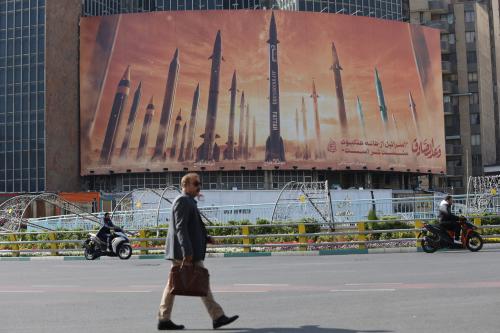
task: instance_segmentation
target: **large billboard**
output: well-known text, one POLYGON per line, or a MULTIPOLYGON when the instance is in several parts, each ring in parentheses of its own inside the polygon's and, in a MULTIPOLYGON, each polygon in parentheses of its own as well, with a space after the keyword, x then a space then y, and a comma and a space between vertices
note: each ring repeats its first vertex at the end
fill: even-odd
POLYGON ((127 172, 189 170, 292 169, 385 170, 440 173, 445 171, 445 162, 440 40, 439 31, 424 27, 371 18, 332 14, 258 10, 254 11, 184 11, 81 18, 81 113, 81 171, 82 175, 127 172))

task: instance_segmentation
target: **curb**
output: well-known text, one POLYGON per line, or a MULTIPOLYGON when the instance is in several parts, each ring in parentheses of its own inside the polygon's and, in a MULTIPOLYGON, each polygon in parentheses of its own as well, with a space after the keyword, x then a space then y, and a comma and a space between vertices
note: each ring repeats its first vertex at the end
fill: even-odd
MULTIPOLYGON (((286 256, 323 256, 340 255, 363 254, 376 254, 399 253, 410 253, 423 252, 421 248, 409 248, 386 248, 364 249, 345 249, 325 250, 303 251, 268 252, 244 252, 222 253, 207 253, 207 258, 249 258, 268 257, 275 256, 279 257, 286 256)), ((0 257, 0 261, 82 261, 86 259, 82 256, 44 256, 34 257, 25 256, 21 257, 0 257)), ((133 255, 131 259, 139 260, 148 259, 164 259, 164 254, 152 254, 150 255, 133 255)), ((484 249, 500 249, 500 244, 485 244, 484 249)), ((95 260, 120 260, 114 257, 100 257, 95 260)), ((459 252, 463 250, 440 250, 437 252, 459 252)))

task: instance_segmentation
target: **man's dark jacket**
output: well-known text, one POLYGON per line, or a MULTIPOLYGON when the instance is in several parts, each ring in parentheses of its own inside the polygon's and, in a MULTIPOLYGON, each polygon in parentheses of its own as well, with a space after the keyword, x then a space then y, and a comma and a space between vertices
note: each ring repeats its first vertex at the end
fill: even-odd
POLYGON ((182 194, 175 199, 172 206, 172 212, 167 235, 165 257, 170 260, 181 260, 186 256, 193 256, 193 261, 199 261, 205 259, 207 240, 207 232, 198 210, 196 201, 190 196, 186 194, 182 194))

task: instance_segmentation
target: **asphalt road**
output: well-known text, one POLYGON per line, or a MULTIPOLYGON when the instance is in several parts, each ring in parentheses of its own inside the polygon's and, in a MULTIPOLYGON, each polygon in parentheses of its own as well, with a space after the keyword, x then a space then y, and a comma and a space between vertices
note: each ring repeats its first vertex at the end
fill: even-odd
MULTIPOLYGON (((216 299, 223 307, 228 315, 239 314, 241 318, 223 331, 243 333, 307 333, 404 332, 500 332, 500 250, 486 250, 478 253, 462 252, 352 255, 338 256, 302 257, 217 258, 207 260, 206 265, 211 273, 212 287, 216 299)), ((123 261, 112 259, 99 261, 56 261, 0 262, 0 332, 155 332, 157 310, 170 264, 162 260, 136 260, 123 261)), ((199 298, 177 297, 172 320, 187 326, 186 332, 197 332, 211 330, 211 321, 199 298)))

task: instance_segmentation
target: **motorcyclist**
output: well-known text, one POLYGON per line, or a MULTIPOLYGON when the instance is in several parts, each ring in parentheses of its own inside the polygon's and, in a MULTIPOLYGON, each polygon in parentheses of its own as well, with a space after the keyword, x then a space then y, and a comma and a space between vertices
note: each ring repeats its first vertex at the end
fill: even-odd
POLYGON ((455 215, 451 212, 451 207, 453 203, 453 198, 449 195, 440 202, 439 209, 439 226, 446 230, 454 231, 455 237, 455 243, 460 243, 460 237, 461 227, 459 223, 459 217, 455 215))
POLYGON ((107 244, 107 247, 108 251, 111 251, 111 230, 114 230, 118 228, 118 227, 113 224, 109 213, 105 213, 103 220, 103 225, 97 234, 97 237, 107 244))

